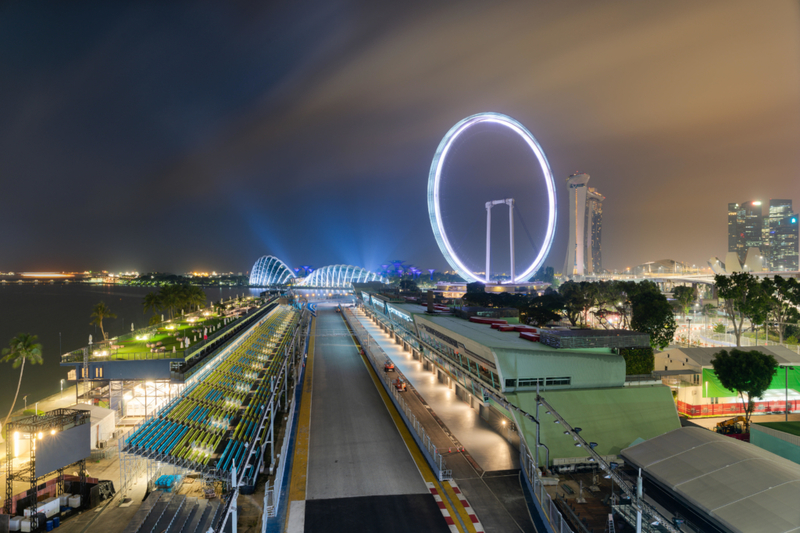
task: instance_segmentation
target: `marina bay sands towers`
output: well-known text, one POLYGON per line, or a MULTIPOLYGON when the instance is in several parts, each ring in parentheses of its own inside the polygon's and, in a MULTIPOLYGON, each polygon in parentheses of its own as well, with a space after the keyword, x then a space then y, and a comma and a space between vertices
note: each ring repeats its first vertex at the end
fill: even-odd
POLYGON ((588 187, 589 175, 584 173, 577 173, 566 178, 569 197, 569 237, 565 264, 563 272, 565 276, 582 275, 602 271, 601 243, 602 223, 602 202, 606 199, 593 188, 588 187))

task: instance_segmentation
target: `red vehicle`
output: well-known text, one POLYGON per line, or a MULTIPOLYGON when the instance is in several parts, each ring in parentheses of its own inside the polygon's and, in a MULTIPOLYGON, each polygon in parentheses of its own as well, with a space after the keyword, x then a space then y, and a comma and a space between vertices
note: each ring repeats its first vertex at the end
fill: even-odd
POLYGON ((398 378, 393 382, 397 390, 401 392, 407 391, 407 385, 405 381, 400 378, 398 378))
POLYGON ((393 362, 391 360, 387 359, 384 364, 384 371, 387 372, 393 371, 395 370, 395 366, 393 362))

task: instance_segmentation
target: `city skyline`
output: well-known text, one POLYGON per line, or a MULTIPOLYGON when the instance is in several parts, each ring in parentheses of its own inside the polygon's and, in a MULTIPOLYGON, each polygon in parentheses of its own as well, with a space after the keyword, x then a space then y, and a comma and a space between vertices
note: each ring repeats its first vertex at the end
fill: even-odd
POLYGON ((729 271, 749 265, 749 270, 786 271, 796 271, 800 269, 800 260, 798 236, 798 214, 793 211, 791 199, 779 199, 773 198, 766 202, 759 200, 751 200, 741 203, 728 203, 728 251, 725 262, 729 271))
MULTIPOLYGON (((648 6, 584 3, 579 7, 516 4, 388 8, 320 3, 313 18, 294 7, 241 9, 234 6, 109 6, 104 10, 54 4, 44 11, 22 4, 3 6, 1 50, 8 82, 0 88, 5 121, 0 126, 0 170, 9 202, 2 212, 0 271, 37 271, 94 269, 184 272, 201 269, 245 271, 259 255, 273 254, 292 264, 352 264, 374 269, 389 258, 404 257, 416 265, 448 269, 425 222, 425 180, 438 141, 457 119, 484 110, 513 115, 539 139, 558 179, 579 168, 596 177, 605 196, 603 267, 612 271, 667 257, 700 265, 711 255, 724 255, 725 224, 707 202, 721 187, 736 198, 798 197, 796 146, 800 140, 800 54, 797 4, 779 1, 768 9, 745 2, 648 6), (581 33, 582 39, 562 39, 567 33, 581 33)), ((556 238, 545 264, 559 269, 566 253, 567 197, 561 190, 556 238)))

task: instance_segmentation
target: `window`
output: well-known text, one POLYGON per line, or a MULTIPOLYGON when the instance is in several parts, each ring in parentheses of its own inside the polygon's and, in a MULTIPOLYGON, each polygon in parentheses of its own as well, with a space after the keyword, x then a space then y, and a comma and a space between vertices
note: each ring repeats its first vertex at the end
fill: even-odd
POLYGON ((508 387, 515 387, 516 385, 516 379, 506 379, 505 382, 505 386, 508 387))
POLYGON ((95 378, 102 378, 103 376, 103 368, 101 367, 95 367, 95 378))
POLYGON ((542 386, 563 386, 571 384, 571 377, 549 377, 547 378, 520 378, 517 383, 518 387, 536 387, 537 385, 542 386))

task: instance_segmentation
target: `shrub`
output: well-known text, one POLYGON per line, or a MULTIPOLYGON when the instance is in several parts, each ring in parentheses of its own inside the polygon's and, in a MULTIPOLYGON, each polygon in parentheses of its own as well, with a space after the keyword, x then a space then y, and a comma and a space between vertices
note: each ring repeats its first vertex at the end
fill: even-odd
POLYGON ((645 348, 624 348, 620 350, 620 354, 624 357, 626 364, 626 375, 649 374, 653 372, 654 368, 654 353, 652 348, 649 347, 645 348))

